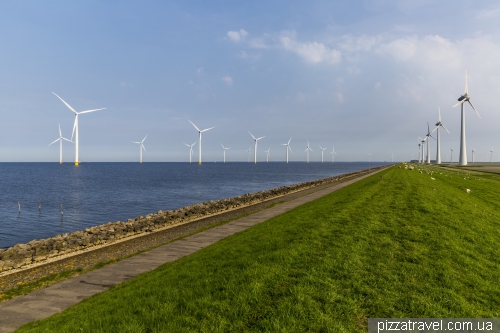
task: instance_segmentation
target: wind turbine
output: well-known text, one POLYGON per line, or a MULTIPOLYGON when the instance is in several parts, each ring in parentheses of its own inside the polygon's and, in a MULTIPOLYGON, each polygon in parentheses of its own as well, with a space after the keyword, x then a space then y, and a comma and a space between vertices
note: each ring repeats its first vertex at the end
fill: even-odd
POLYGON ((429 164, 431 163, 430 152, 430 148, 429 144, 430 142, 429 137, 433 137, 431 138, 435 139, 431 134, 430 130, 429 123, 427 123, 428 125, 428 132, 426 136, 427 144, 427 164, 429 164))
POLYGON ((450 156, 450 163, 452 163, 452 159, 453 155, 452 156, 453 152, 453 148, 451 148, 450 151, 451 151, 450 156))
POLYGON ((199 133, 199 141, 198 139, 199 145, 199 164, 202 164, 201 152, 202 144, 202 133, 214 128, 216 127, 213 127, 209 128, 202 130, 201 130, 192 122, 188 119, 188 120, 195 128, 199 133))
POLYGON ((62 134, 60 126, 60 123, 59 125, 59 134, 60 134, 59 138, 55 140, 55 141, 48 145, 49 146, 58 141, 60 142, 60 164, 62 164, 62 140, 65 140, 69 142, 73 142, 63 137, 62 134))
POLYGON ((420 165, 421 161, 421 151, 422 143, 420 142, 421 140, 419 136, 418 140, 419 138, 418 144, 419 148, 418 157, 418 162, 420 165))
POLYGON ((334 161, 334 155, 337 155, 334 149, 334 145, 332 148, 332 152, 329 153, 332 154, 332 164, 334 161))
POLYGON ((270 153, 270 148, 266 151, 265 151, 267 158, 267 164, 269 159, 270 153))
POLYGON ((140 162, 142 165, 142 152, 143 148, 146 153, 146 150, 143 143, 147 137, 147 134, 146 137, 140 142, 133 142, 131 143, 135 143, 140 145, 140 162))
POLYGON ((458 103, 453 106, 454 107, 461 105, 461 131, 460 150, 459 165, 467 165, 466 150, 466 144, 465 125, 465 121, 464 102, 468 102, 477 114, 480 119, 481 119, 479 114, 470 101, 470 97, 468 94, 467 73, 466 69, 465 76, 465 90, 464 94, 458 99, 458 103))
POLYGON ((441 118, 440 112, 440 108, 438 107, 439 116, 438 121, 435 125, 436 125, 436 128, 431 132, 437 131, 437 149, 436 164, 441 164, 441 160, 440 143, 440 134, 439 127, 443 127, 450 135, 450 133, 442 123, 441 118))
POLYGON ((313 151, 309 146, 309 142, 307 141, 308 142, 307 147, 305 151, 306 153, 307 151, 307 163, 309 163, 309 151, 313 151))
POLYGON ((251 146, 248 150, 245 151, 248 152, 247 162, 250 162, 251 146))
POLYGON ((74 134, 75 136, 75 166, 79 165, 79 147, 78 122, 78 115, 92 112, 107 109, 105 108, 95 109, 78 112, 73 109, 70 105, 63 100, 63 99, 53 92, 53 94, 61 100, 71 111, 75 113, 75 118, 73 130, 71 140, 72 142, 73 136, 74 134))
POLYGON ((391 161, 393 164, 394 157, 393 153, 391 153, 391 157, 392 161, 391 161))
POLYGON ((371 162, 371 157, 372 153, 370 153, 368 154, 369 158, 369 162, 371 162))
POLYGON ((187 145, 189 144, 184 143, 186 146, 190 148, 190 152, 189 155, 190 153, 189 163, 193 162, 192 161, 193 148, 192 150, 192 148, 197 142, 196 142, 191 145, 187 145))
POLYGON ((289 155, 288 152, 289 149, 291 153, 292 151, 290 145, 290 144, 292 137, 291 137, 287 144, 282 144, 282 145, 286 146, 286 162, 287 164, 289 159, 288 157, 289 155))
POLYGON ((422 152, 421 159, 421 163, 424 163, 425 149, 425 144, 424 146, 425 141, 429 138, 427 136, 423 139, 419 137, 418 137, 421 141, 422 150, 421 154, 422 152))
POLYGON ((254 151, 254 163, 256 164, 257 147, 258 140, 259 140, 265 137, 265 136, 259 138, 255 138, 252 134, 252 133, 249 132, 250 136, 251 135, 255 142, 254 151))
POLYGON ((223 161, 225 164, 226 159, 225 156, 226 150, 231 149, 228 147, 229 148, 224 147, 221 143, 222 149, 223 147, 224 153, 223 161))
POLYGON ((474 154, 476 149, 472 149, 472 160, 473 164, 475 161, 474 160, 475 154, 474 154))
POLYGON ((323 159, 324 150, 328 149, 326 148, 322 148, 319 144, 319 146, 321 150, 322 164, 324 160, 323 159))
POLYGON ((490 152, 490 163, 492 163, 492 160, 493 148, 490 152))

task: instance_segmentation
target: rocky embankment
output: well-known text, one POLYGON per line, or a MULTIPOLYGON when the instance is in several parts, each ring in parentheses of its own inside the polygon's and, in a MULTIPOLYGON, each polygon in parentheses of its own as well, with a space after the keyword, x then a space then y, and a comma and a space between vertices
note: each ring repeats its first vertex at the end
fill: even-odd
POLYGON ((143 234, 151 233, 198 219, 262 202, 295 192, 318 186, 336 182, 372 171, 371 169, 308 182, 291 185, 226 199, 211 201, 180 208, 176 210, 159 211, 155 214, 149 214, 145 217, 139 216, 134 219, 130 219, 125 222, 117 221, 71 233, 62 234, 46 239, 34 240, 26 244, 18 244, 7 249, 0 249, 0 272, 4 272, 32 264, 39 263, 75 252, 96 247, 115 243, 115 242, 143 234))

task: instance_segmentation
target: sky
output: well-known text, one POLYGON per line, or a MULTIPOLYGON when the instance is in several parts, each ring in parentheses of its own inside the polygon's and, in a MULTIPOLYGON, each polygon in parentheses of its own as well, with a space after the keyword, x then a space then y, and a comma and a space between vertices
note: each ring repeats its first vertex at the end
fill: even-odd
MULTIPOLYGON (((418 138, 426 135, 428 122, 433 130, 440 108, 443 123, 451 134, 441 132, 442 160, 449 160, 450 148, 454 149, 454 161, 458 158, 460 131, 460 107, 452 108, 464 90, 467 67, 470 99, 482 118, 466 105, 467 154, 470 161, 472 148, 476 148, 476 160, 488 160, 492 149, 494 162, 500 160, 500 6, 498 1, 425 0, 322 1, 82 1, 0 1, 0 162, 58 162, 60 144, 48 145, 59 137, 58 122, 65 137, 70 139, 75 115, 52 92, 56 93, 77 111, 101 108, 107 109, 79 116, 80 162, 134 162, 139 160, 139 146, 130 141, 140 141, 146 136, 144 162, 184 162, 189 160, 189 148, 184 146, 198 141, 198 134, 188 119, 202 129, 216 126, 202 135, 202 157, 205 162, 222 161, 222 145, 230 148, 226 153, 226 161, 248 161, 247 150, 254 145, 250 132, 257 137, 266 136, 258 142, 257 159, 266 160, 265 150, 270 149, 270 161, 285 161, 285 144, 292 136, 290 161, 305 161, 308 141, 312 150, 311 161, 321 161, 320 145, 325 148, 325 160, 331 160, 330 150, 335 147, 337 161, 366 161, 370 152, 372 161, 402 161, 418 157, 418 138)), ((74 144, 63 142, 63 160, 74 161, 74 144)), ((435 159, 436 141, 431 139, 431 157, 435 159)), ((198 147, 196 143, 193 158, 198 160, 198 147)))

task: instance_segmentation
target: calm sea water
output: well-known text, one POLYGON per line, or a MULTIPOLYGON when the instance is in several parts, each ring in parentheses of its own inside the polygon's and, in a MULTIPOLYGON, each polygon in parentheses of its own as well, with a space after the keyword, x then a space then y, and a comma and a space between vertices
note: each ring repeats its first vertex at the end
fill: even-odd
POLYGON ((26 243, 34 239, 47 238, 58 234, 82 230, 88 227, 116 221, 122 221, 162 210, 175 209, 195 203, 231 197, 301 182, 324 178, 377 166, 385 163, 342 162, 328 163, 291 163, 275 162, 254 164, 234 162, 230 163, 207 163, 200 165, 193 163, 84 163, 76 167, 70 163, 63 164, 53 163, 0 163, 0 248, 10 247, 18 243, 26 243), (21 207, 21 213, 18 212, 18 201, 21 207), (61 217, 61 204, 64 213, 61 217), (41 211, 38 207, 41 199, 41 211))

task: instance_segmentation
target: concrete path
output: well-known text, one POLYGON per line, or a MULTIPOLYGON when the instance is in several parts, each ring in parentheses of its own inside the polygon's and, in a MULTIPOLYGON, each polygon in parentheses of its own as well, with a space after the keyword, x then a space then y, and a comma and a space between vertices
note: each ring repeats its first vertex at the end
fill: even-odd
POLYGON ((14 299, 0 303, 0 333, 11 332, 23 325, 30 322, 48 317, 65 309, 95 294, 106 290, 112 286, 130 279, 144 272, 150 271, 167 262, 173 261, 197 251, 229 236, 263 222, 303 204, 328 194, 380 171, 376 172, 347 181, 253 214, 248 216, 188 237, 95 270, 14 299))

